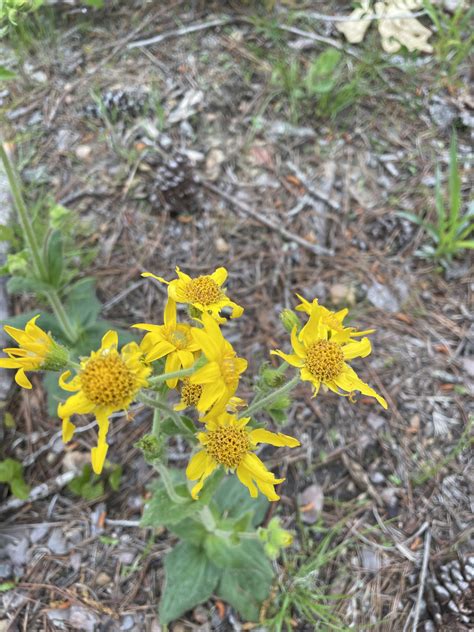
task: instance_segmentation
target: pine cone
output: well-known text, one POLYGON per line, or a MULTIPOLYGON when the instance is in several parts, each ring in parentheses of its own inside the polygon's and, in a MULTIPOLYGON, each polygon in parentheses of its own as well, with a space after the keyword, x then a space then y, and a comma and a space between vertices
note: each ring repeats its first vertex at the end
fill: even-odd
POLYGON ((150 174, 149 181, 146 186, 146 196, 153 205, 166 209, 172 213, 189 212, 194 211, 198 204, 196 199, 197 189, 197 183, 191 163, 185 154, 178 150, 172 150, 166 155, 159 151, 155 151, 145 157, 145 168, 150 174))
POLYGON ((425 595, 427 610, 432 619, 424 622, 424 632, 469 632, 474 629, 474 556, 469 556, 462 560, 454 560, 440 566, 427 580, 425 595))
POLYGON ((85 106, 84 111, 87 116, 94 118, 101 118, 104 113, 114 119, 127 117, 134 118, 142 114, 148 104, 148 95, 145 91, 115 88, 108 90, 101 95, 96 103, 91 103, 85 106))

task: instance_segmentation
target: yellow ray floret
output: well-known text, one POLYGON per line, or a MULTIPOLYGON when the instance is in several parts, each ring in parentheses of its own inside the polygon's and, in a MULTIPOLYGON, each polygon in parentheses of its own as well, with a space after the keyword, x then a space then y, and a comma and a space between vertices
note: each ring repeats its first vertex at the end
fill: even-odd
POLYGON ((197 434, 202 449, 192 457, 186 470, 186 476, 190 481, 198 480, 191 492, 192 497, 197 499, 205 481, 217 467, 222 466, 227 470, 234 471, 241 483, 247 487, 252 497, 257 497, 259 489, 270 501, 280 500, 273 487, 286 479, 277 479, 274 474, 268 470, 260 459, 254 452, 258 443, 265 443, 276 446, 296 447, 300 445, 297 439, 281 433, 275 433, 262 429, 250 429, 246 427, 250 418, 237 419, 235 415, 225 412, 208 420, 205 431, 197 434))
POLYGON ((227 307, 231 309, 231 318, 235 318, 241 316, 243 312, 243 308, 228 298, 222 286, 226 281, 228 274, 226 269, 222 267, 218 268, 210 275, 205 275, 193 278, 181 271, 179 267, 175 267, 178 278, 169 282, 164 279, 149 272, 142 273, 142 276, 155 278, 157 280, 168 285, 168 293, 170 298, 179 303, 190 304, 201 312, 211 314, 216 321, 220 323, 226 322, 220 315, 221 310, 227 307))
POLYGON ((101 474, 108 448, 106 439, 109 425, 109 417, 114 412, 127 409, 141 388, 148 386, 147 378, 151 372, 151 367, 144 361, 143 350, 134 342, 125 345, 118 353, 118 334, 114 331, 108 331, 103 337, 100 349, 81 361, 80 369, 75 377, 68 382, 71 371, 66 371, 59 379, 60 386, 65 390, 76 393, 58 405, 58 415, 63 421, 63 441, 67 442, 72 438, 75 428, 70 419, 73 414, 95 414, 99 429, 97 446, 91 450, 92 467, 96 474, 101 474))
MULTIPOLYGON (((199 346, 194 340, 191 333, 191 326, 187 324, 177 323, 176 302, 169 297, 164 312, 164 325, 158 325, 142 323, 133 326, 148 331, 142 342, 141 347, 145 354, 146 362, 152 362, 166 356, 165 372, 169 373, 192 367, 196 358, 196 354, 199 350, 199 346)), ((178 379, 174 378, 166 381, 169 388, 176 388, 178 379)))
POLYGON ((358 357, 367 357, 371 352, 371 342, 365 337, 358 341, 352 340, 343 326, 339 332, 328 324, 324 312, 317 302, 313 302, 309 319, 298 334, 296 326, 291 333, 291 340, 294 354, 286 354, 276 349, 270 353, 280 356, 291 365, 300 368, 302 381, 311 381, 316 396, 322 384, 339 395, 343 395, 342 391, 351 392, 358 391, 365 395, 373 397, 386 409, 387 404, 384 398, 379 395, 368 385, 361 380, 346 361, 358 357))
POLYGON ((323 323, 329 327, 332 332, 339 334, 339 342, 348 341, 352 338, 359 337, 373 333, 374 329, 359 331, 352 327, 344 327, 343 322, 349 311, 346 307, 336 312, 330 310, 318 303, 318 299, 314 299, 311 303, 298 294, 296 295, 301 302, 295 309, 304 312, 309 316, 314 309, 320 317, 323 323))
POLYGON ((246 360, 237 356, 232 346, 223 336, 218 325, 210 315, 203 313, 202 318, 203 329, 193 328, 192 335, 207 359, 208 363, 196 371, 189 379, 189 383, 193 385, 199 385, 203 388, 196 407, 202 413, 208 411, 210 415, 215 415, 225 410, 229 401, 234 395, 238 387, 240 376, 246 369, 248 364, 246 360))
POLYGON ((39 314, 28 321, 23 330, 8 325, 4 326, 4 331, 18 343, 18 347, 2 349, 9 357, 0 359, 0 368, 7 368, 16 369, 15 380, 18 385, 31 390, 32 386, 24 371, 51 370, 59 370, 67 364, 68 350, 55 342, 50 335, 44 332, 36 323, 39 314))

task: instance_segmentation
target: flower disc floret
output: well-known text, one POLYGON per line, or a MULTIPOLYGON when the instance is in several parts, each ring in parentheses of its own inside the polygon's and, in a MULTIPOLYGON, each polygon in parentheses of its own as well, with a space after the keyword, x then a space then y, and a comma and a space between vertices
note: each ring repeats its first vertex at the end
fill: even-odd
POLYGON ((186 284, 184 291, 189 302, 190 303, 200 303, 205 306, 208 306, 221 300, 223 293, 211 276, 208 275, 204 276, 200 276, 186 284))
POLYGON ((111 352, 89 360, 80 373, 80 377, 82 389, 86 397, 95 404, 101 406, 112 406, 115 408, 119 408, 135 394, 136 388, 136 379, 134 374, 127 366, 120 356, 115 350, 111 352))
POLYGON ((306 351, 305 366, 312 375, 317 379, 321 381, 329 381, 334 379, 342 372, 344 361, 344 355, 340 344, 324 340, 320 340, 310 345, 306 351))
POLYGON ((207 451, 218 463, 228 468, 236 468, 241 462, 250 447, 249 434, 245 429, 241 429, 231 426, 220 426, 216 430, 208 432, 207 445, 207 451))
POLYGON ((198 384, 191 384, 190 380, 187 378, 183 380, 181 391, 181 399, 185 407, 192 406, 196 407, 202 394, 202 386, 198 384))

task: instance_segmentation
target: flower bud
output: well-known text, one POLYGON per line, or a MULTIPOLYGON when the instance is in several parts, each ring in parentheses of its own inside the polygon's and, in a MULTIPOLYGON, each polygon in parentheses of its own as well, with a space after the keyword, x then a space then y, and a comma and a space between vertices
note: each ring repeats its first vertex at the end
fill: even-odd
POLYGON ((259 535, 260 539, 264 545, 265 552, 270 559, 276 559, 279 555, 281 549, 290 546, 293 540, 293 537, 291 533, 280 526, 280 519, 275 516, 270 522, 267 528, 263 528, 259 529, 259 535))
POLYGON ((153 463, 153 461, 161 459, 163 455, 163 445, 156 436, 150 434, 146 434, 137 442, 136 442, 134 447, 139 448, 143 453, 144 458, 147 463, 153 463))
POLYGON ((297 315, 292 310, 288 309, 284 309, 280 314, 280 319, 285 329, 290 334, 295 326, 298 332, 301 327, 301 322, 297 315))

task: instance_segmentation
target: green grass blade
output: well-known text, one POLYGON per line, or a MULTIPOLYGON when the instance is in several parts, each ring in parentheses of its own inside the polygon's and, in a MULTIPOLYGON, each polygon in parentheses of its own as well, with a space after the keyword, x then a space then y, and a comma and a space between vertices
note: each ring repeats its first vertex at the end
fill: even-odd
POLYGON ((449 199, 450 206, 449 211, 449 231, 453 237, 458 230, 461 207, 461 180, 458 167, 457 152, 457 141, 456 134, 454 130, 451 137, 450 152, 449 179, 448 183, 449 199))
POLYGON ((465 240, 463 241, 456 241, 455 243, 456 249, 462 249, 460 248, 470 249, 474 249, 474 240, 465 240))

